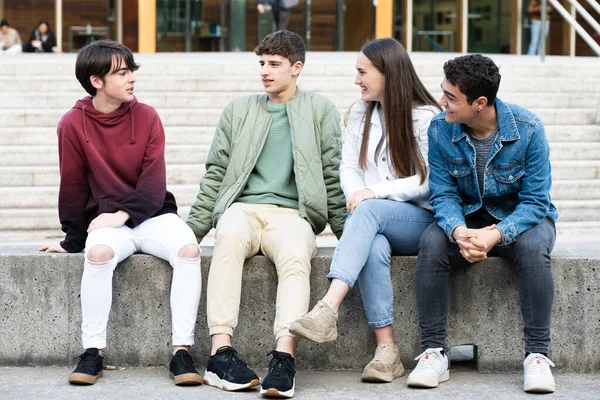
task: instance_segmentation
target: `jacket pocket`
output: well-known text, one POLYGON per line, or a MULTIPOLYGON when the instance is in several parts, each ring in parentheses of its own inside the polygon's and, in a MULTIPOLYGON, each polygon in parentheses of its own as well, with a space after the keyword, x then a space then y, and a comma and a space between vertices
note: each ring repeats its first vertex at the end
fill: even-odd
POLYGON ((462 158, 445 158, 447 171, 452 176, 457 180, 458 185, 461 190, 467 193, 472 194, 471 192, 474 190, 473 179, 473 174, 472 167, 466 159, 462 158))
POLYGON ((519 192, 521 184, 520 180, 525 174, 524 162, 520 162, 516 164, 499 164, 493 167, 493 174, 496 185, 496 195, 505 195, 510 193, 519 192))

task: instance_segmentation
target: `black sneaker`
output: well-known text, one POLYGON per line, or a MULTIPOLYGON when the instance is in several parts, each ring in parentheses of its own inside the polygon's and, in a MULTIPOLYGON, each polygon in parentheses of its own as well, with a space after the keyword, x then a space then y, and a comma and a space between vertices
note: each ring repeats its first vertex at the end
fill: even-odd
POLYGON ((238 356, 237 352, 231 346, 226 346, 218 349, 215 355, 211 356, 208 361, 204 377, 204 384, 216 387, 228 391, 235 391, 250 388, 259 385, 260 381, 258 377, 238 356))
POLYGON ((76 368, 68 377, 68 382, 72 384, 89 385, 96 383, 97 379, 101 378, 103 374, 103 358, 99 353, 98 348, 90 348, 85 350, 85 352, 79 356, 80 359, 76 368))
POLYGON ((260 393, 262 395, 271 397, 290 398, 294 397, 295 387, 295 359, 289 353, 273 351, 268 354, 273 356, 273 357, 269 365, 269 372, 262 382, 260 393))
POLYGON ((183 349, 179 349, 170 361, 170 370, 169 375, 176 385, 185 386, 189 386, 200 385, 202 382, 202 376, 195 370, 193 360, 189 352, 183 349))

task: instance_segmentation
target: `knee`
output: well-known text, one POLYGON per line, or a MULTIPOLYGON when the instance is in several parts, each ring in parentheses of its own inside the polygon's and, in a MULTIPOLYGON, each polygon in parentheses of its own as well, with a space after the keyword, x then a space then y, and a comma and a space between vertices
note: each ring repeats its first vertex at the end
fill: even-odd
POLYGON ((529 235, 523 234, 515 241, 514 248, 515 256, 518 261, 532 262, 535 260, 549 260, 551 249, 548 244, 534 237, 534 235, 529 235))
POLYGON ((374 215, 374 213, 377 209, 377 199, 370 199, 361 202, 355 209, 352 215, 352 218, 372 218, 374 215))
POLYGON ((196 244, 191 243, 186 245, 180 249, 177 255, 180 259, 188 261, 197 261, 200 256, 200 252, 199 248, 197 244, 196 244))
POLYGON ((109 246, 105 245, 95 245, 89 250, 87 254, 87 258, 90 263, 95 266, 103 266, 114 258, 114 251, 109 246))
POLYGON ((419 255, 424 254, 431 251, 437 251, 447 246, 450 242, 445 233, 439 225, 435 221, 422 233, 419 243, 419 255))

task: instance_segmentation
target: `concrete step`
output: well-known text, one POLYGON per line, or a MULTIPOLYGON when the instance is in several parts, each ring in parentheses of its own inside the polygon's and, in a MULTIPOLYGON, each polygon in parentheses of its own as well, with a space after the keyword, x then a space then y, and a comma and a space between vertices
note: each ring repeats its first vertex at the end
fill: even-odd
MULTIPOLYGON (((9 186, 0 188, 0 209, 25 208, 49 208, 56 207, 58 195, 58 186, 9 186)), ((554 180, 551 194, 553 201, 565 201, 565 207, 574 207, 576 202, 581 202, 579 207, 583 207, 587 204, 596 211, 600 200, 594 200, 600 198, 600 180, 554 180)), ((200 179, 195 182, 187 184, 178 184, 168 183, 168 190, 174 194, 179 206, 190 206, 195 200, 199 185, 200 179)), ((590 219, 600 219, 600 212, 594 216, 590 215, 590 219)))
MULTIPOLYGON (((39 165, 22 165, 20 166, 0 166, 0 187, 39 186, 59 186, 59 173, 58 166, 54 165, 41 166, 39 165)), ((600 180, 600 160, 584 161, 562 160, 552 161, 552 175, 554 181, 575 179, 580 180, 600 180)), ((176 164, 172 163, 167 165, 167 181, 168 185, 197 185, 203 176, 205 171, 205 163, 187 164, 176 164)))
MULTIPOLYGON (((198 70, 192 70, 180 74, 172 73, 159 73, 141 68, 136 74, 136 86, 140 93, 148 91, 171 92, 224 92, 247 91, 263 91, 258 68, 239 66, 241 74, 218 73, 212 72, 208 74, 198 70)), ((514 76, 503 76, 500 93, 570 93, 576 90, 583 94, 599 93, 600 89, 600 77, 592 76, 581 78, 570 76, 530 76, 516 75, 514 76)), ((60 74, 57 67, 48 66, 45 75, 30 74, 8 75, 0 75, 0 86, 11 92, 18 92, 22 90, 35 90, 40 92, 67 91, 84 92, 75 77, 60 74)), ((354 61, 350 65, 336 66, 321 69, 322 73, 318 74, 319 66, 307 67, 300 76, 298 83, 304 90, 337 91, 355 91, 354 78, 355 74, 354 61)), ((430 90, 438 88, 443 78, 443 70, 440 66, 435 72, 419 75, 425 86, 430 90)), ((173 68, 172 64, 166 63, 166 68, 173 68)), ((72 71, 73 65, 68 67, 72 71)))
POLYGON ((600 180, 595 180, 589 179, 587 180, 554 180, 552 184, 551 195, 553 200, 591 200, 600 199, 600 180))
MULTIPOLYGON (((164 109, 157 109, 164 126, 202 126, 215 127, 222 111, 221 108, 214 109, 190 108, 168 108, 164 109)), ((67 111, 66 109, 58 110, 7 110, 3 112, 3 117, 0 121, 0 127, 4 128, 15 127, 55 127, 63 114, 67 111)), ((543 120, 545 124, 554 125, 593 125, 598 123, 598 110, 593 108, 571 109, 564 109, 541 108, 532 110, 543 120)), ((341 116, 346 114, 348 108, 338 108, 341 116)), ((354 100, 349 100, 346 107, 350 106, 354 100)))
MULTIPOLYGON (((0 129, 0 146, 8 146, 23 145, 34 146, 42 144, 53 145, 57 144, 57 131, 56 127, 4 127, 0 129)), ((180 144, 184 145, 191 144, 211 145, 216 126, 167 126, 165 129, 165 136, 166 144, 180 144)))
MULTIPOLYGON (((141 69, 136 73, 167 77, 181 75, 192 76, 196 75, 225 76, 231 77, 245 76, 254 71, 258 74, 258 57, 252 52, 225 52, 221 53, 171 53, 135 54, 136 62, 141 63, 141 69)), ((539 57, 521 56, 498 54, 488 54, 499 65, 503 80, 514 77, 533 78, 575 78, 580 80, 600 77, 597 67, 597 57, 580 57, 548 56, 542 64, 539 57)), ((73 78, 73 67, 75 63, 75 54, 64 53, 32 56, 27 54, 17 55, 13 57, 0 59, 0 76, 26 77, 38 75, 40 62, 45 66, 43 74, 73 78)), ((354 71, 357 52, 312 52, 308 51, 302 75, 311 76, 329 75, 333 76, 354 71)), ((410 56, 417 72, 421 76, 436 76, 441 73, 443 64, 449 59, 461 55, 457 53, 412 52, 410 56)))
MULTIPOLYGON (((201 90, 193 92, 165 88, 160 91, 155 91, 141 83, 136 85, 136 95, 140 101, 151 105, 156 108, 223 108, 230 101, 236 98, 259 93, 262 89, 260 85, 250 90, 213 91, 201 90)), ((67 110, 72 107, 76 100, 88 95, 80 88, 72 88, 68 91, 54 90, 48 92, 32 90, 31 94, 23 93, 23 87, 15 87, 15 91, 8 91, 5 96, 13 100, 5 105, 3 109, 25 110, 30 109, 54 109, 67 110)), ((573 92, 558 96, 546 96, 543 103, 543 108, 593 108, 600 105, 600 97, 594 96, 583 96, 574 88, 573 92)), ((320 86, 312 89, 329 98, 340 108, 348 108, 351 104, 359 99, 359 92, 356 85, 350 86, 344 84, 339 80, 341 87, 337 90, 324 90, 320 86)), ((539 108, 541 93, 515 92, 508 92, 504 91, 497 95, 506 102, 515 103, 531 109, 539 108)), ((441 93, 438 83, 427 88, 437 99, 441 93)), ((10 83, 6 86, 17 85, 14 83, 10 83)))
MULTIPOLYGON (((53 166, 58 165, 58 151, 56 145, 50 146, 2 146, 3 156, 0 160, 0 166, 53 166)), ((204 164, 206 159, 210 145, 206 144, 203 145, 166 145, 165 158, 167 165, 172 164, 204 164)))
MULTIPOLYGON (((56 208, 58 199, 58 187, 53 186, 47 187, 0 187, 0 209, 33 209, 56 208)), ((198 191, 198 184, 190 184, 188 185, 168 185, 168 190, 174 194, 179 207, 191 206, 195 199, 198 191)))
MULTIPOLYGON (((50 145, 8 146, 2 146, 3 157, 0 160, 0 167, 27 166, 54 166, 58 165, 58 151, 55 142, 50 145)), ((594 161, 600 160, 600 143, 550 143, 551 151, 550 157, 552 161, 569 161, 573 160, 594 161)), ((165 157, 167 165, 174 164, 204 164, 210 148, 210 144, 208 140, 204 140, 204 144, 170 144, 166 146, 165 153, 165 157)), ((594 171, 589 171, 588 175, 594 175, 594 171)))
MULTIPOLYGON (((37 186, 58 186, 60 179, 58 166, 27 166, 7 166, 0 167, 0 187, 37 186)), ((205 172, 205 164, 169 164, 166 166, 167 172, 167 181, 168 185, 188 184, 198 184, 205 172)))
POLYGON ((600 200, 555 200, 554 203, 559 213, 559 220, 563 222, 596 222, 600 223, 600 200))
POLYGON ((551 142, 549 143, 551 155, 551 160, 600 160, 600 142, 590 142, 586 143, 572 142, 551 142))
MULTIPOLYGON (((0 127, 0 146, 31 145, 39 145, 43 143, 48 145, 55 144, 57 140, 56 135, 56 126, 48 127, 21 127, 11 126, 9 127, 0 127)), ((548 140, 551 143, 591 143, 600 142, 600 125, 549 125, 545 125, 548 140)), ((165 127, 166 144, 210 144, 215 132, 215 126, 182 126, 173 125, 165 127)))

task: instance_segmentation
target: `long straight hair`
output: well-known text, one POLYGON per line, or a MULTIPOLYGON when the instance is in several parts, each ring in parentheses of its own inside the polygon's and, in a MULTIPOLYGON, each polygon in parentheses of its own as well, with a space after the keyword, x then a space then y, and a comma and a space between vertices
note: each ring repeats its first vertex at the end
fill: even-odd
MULTIPOLYGON (((421 184, 425 181, 427 173, 426 163, 421 154, 414 134, 413 117, 413 107, 430 105, 442 111, 438 103, 428 91, 418 77, 408 54, 402 45, 393 38, 383 38, 368 42, 362 47, 361 51, 371 62, 376 69, 384 75, 383 110, 389 154, 396 176, 400 178, 407 177, 418 173, 421 177, 421 184)), ((364 117, 364 129, 359 158, 359 166, 366 171, 371 117, 379 101, 369 101, 364 117)))

